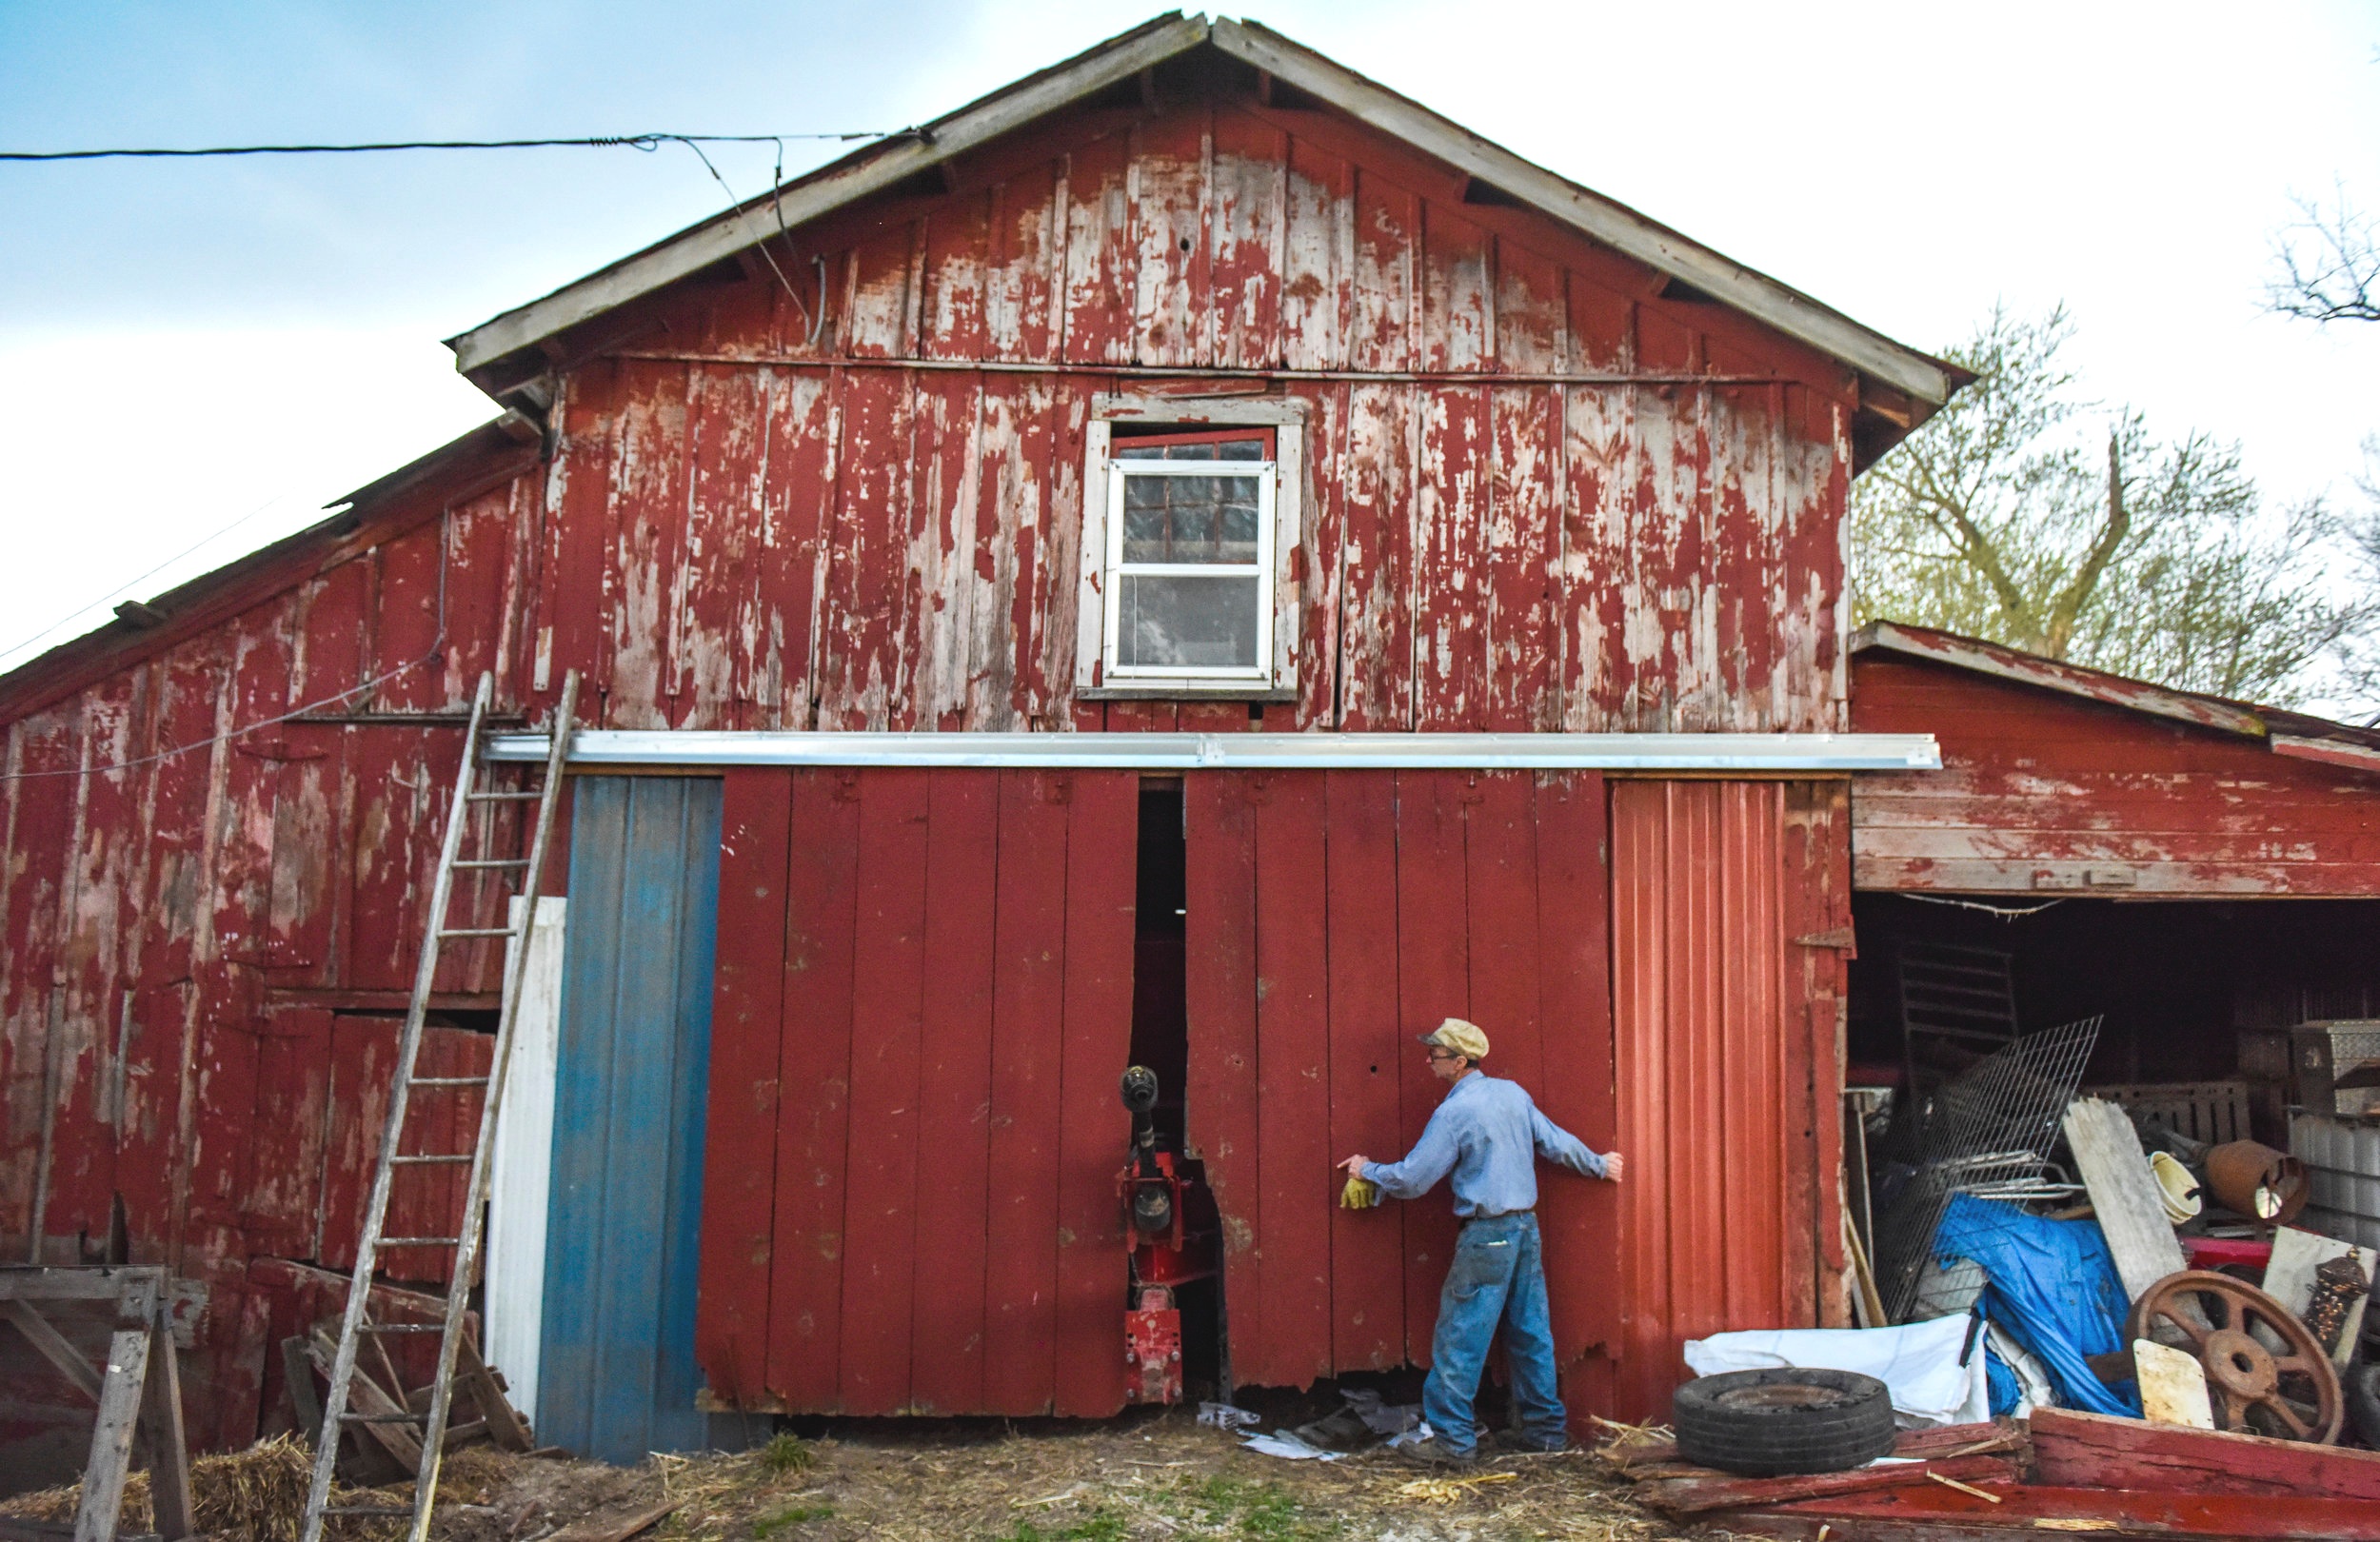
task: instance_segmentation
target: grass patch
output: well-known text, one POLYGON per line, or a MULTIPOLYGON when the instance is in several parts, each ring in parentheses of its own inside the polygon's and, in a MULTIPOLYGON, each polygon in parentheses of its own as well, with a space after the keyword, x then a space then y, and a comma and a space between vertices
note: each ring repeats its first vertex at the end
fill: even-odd
POLYGON ((1311 1514, 1279 1482, 1258 1482, 1214 1475, 1190 1492, 1194 1505, 1202 1512, 1199 1519, 1240 1542, 1322 1542, 1344 1535, 1343 1524, 1334 1517, 1311 1514))
POLYGON ((1028 1520, 1019 1520, 1011 1532, 997 1542, 1126 1542, 1130 1534, 1129 1527, 1122 1517, 1103 1512, 1098 1512, 1059 1531, 1048 1531, 1028 1520))
POLYGON ((759 1453, 760 1465, 772 1476, 783 1476, 808 1470, 816 1461, 816 1452, 810 1444, 791 1433, 779 1433, 759 1453))
POLYGON ((752 1536, 765 1539, 790 1528, 810 1522, 833 1517, 836 1508, 830 1504, 815 1504, 796 1507, 757 1519, 752 1525, 752 1536))

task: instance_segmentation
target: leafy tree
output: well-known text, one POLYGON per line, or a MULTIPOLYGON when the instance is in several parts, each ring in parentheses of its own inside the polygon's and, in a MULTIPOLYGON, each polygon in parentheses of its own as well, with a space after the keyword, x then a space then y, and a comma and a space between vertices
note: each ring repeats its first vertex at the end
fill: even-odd
POLYGON ((1859 620, 1884 618, 1946 629, 2186 689, 2286 703, 2305 698, 2315 667, 2335 658, 2380 615, 2374 600, 2332 595, 2321 581, 2322 564, 2347 546, 2348 530, 2322 499, 2270 510, 2241 465, 2238 447, 2198 432, 2160 442, 2135 410, 2104 417, 2059 356, 2073 329, 2062 306, 2035 319, 1996 310, 1954 358, 1979 379, 1854 484, 1854 604, 1859 620))

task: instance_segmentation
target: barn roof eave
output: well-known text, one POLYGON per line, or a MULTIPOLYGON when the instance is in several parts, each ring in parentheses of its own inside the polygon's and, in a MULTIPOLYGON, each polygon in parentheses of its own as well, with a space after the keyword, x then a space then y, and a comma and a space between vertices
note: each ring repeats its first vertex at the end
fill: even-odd
POLYGON ((2380 770, 2380 731, 2305 713, 2176 689, 2034 654, 2006 645, 1941 630, 1878 620, 1860 628, 1851 643, 1854 656, 1877 651, 1925 661, 2199 727, 2265 741, 2276 753, 2328 761, 2364 770, 2380 770))
POLYGON ((779 228, 812 221, 1198 48, 1211 47, 1507 193, 1523 204, 1857 371, 1881 398, 1895 438, 1927 418, 1973 377, 1957 366, 1908 347, 1790 287, 1492 143, 1415 102, 1259 24, 1174 11, 911 131, 879 142, 448 340, 460 370, 495 395, 524 376, 517 359, 621 306, 736 256, 779 228))

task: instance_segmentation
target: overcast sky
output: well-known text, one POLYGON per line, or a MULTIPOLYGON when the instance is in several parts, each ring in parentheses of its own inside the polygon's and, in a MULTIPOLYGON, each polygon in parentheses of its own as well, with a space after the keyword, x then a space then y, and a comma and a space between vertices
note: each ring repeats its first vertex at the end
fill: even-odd
MULTIPOLYGON (((1278 2, 1252 15, 1527 156, 1665 222, 1915 346, 1946 347, 1999 302, 2029 311, 2065 301, 2081 329, 2073 358, 2096 394, 2143 408, 2162 433, 2199 427, 2244 442, 2251 469, 2280 497, 2348 488, 2363 437, 2380 430, 2380 325, 2319 329, 2261 311, 2271 233, 2292 218, 2291 195, 2348 194, 2380 212, 2380 3, 2288 6, 1427 4, 1278 2)), ((98 623, 117 598, 149 595, 310 521, 317 507, 488 416, 439 341, 715 211, 726 198, 692 154, 679 148, 0 166, 0 664, 98 623)), ((0 0, 0 149, 682 132, 783 133, 900 128, 1145 20, 1142 4, 677 4, 134 5, 0 0)), ((719 154, 729 188, 745 197, 767 185, 773 150, 719 154)), ((789 173, 840 152, 808 142, 788 148, 789 173)))

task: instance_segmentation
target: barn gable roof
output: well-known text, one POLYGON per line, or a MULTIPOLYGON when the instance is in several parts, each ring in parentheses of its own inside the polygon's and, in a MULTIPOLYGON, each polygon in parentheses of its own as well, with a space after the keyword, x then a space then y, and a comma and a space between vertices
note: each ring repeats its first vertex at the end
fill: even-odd
POLYGON ((500 400, 542 405, 516 394, 547 370, 564 334, 759 246, 770 236, 934 171, 955 158, 1075 104, 1133 82, 1143 71, 1198 49, 1214 50, 1403 142, 1529 208, 1653 269, 1672 284, 1725 306, 1854 369, 1896 438, 1943 404, 1970 377, 1958 367, 1912 349, 1598 193, 1524 160, 1419 105, 1255 22, 1173 12, 911 130, 876 143, 448 340, 461 371, 500 400))

